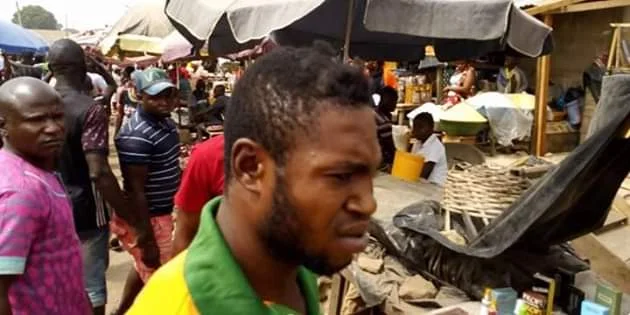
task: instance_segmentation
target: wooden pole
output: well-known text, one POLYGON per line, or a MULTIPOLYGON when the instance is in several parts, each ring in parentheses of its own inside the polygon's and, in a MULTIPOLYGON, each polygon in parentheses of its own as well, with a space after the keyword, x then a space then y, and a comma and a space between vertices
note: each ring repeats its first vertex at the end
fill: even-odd
POLYGON ((436 103, 440 104, 442 99, 443 79, 443 75, 444 67, 440 66, 436 68, 436 99, 437 99, 436 103))
MULTIPOLYGON (((180 75, 179 62, 175 62, 176 82, 176 86, 179 91, 180 88, 180 75)), ((178 115, 178 127, 180 128, 182 127, 182 123, 181 98, 178 97, 178 111, 177 109, 178 115)))
POLYGON ((613 67, 613 62, 616 56, 618 43, 617 41, 618 41, 620 29, 619 27, 612 27, 614 28, 610 47, 607 64, 607 70, 609 75, 612 71, 613 67))
POLYGON ((353 21, 354 13, 354 0, 349 0, 348 3, 348 8, 346 24, 343 53, 343 63, 347 62, 350 58, 349 50, 350 46, 350 42, 352 30, 353 21))
MULTIPOLYGON (((544 155, 546 152, 546 118, 549 82, 550 72, 551 58, 550 54, 545 56, 539 57, 537 63, 537 79, 536 96, 535 119, 534 123, 535 129, 533 146, 535 155, 539 157, 544 155)), ((545 15, 543 19, 544 23, 548 26, 552 27, 552 15, 545 15)))

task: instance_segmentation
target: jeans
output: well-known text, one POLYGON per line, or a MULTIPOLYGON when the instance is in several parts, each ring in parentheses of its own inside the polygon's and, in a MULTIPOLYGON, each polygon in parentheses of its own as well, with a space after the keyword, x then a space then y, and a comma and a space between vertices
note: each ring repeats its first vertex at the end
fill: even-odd
POLYGON ((93 308, 104 306, 107 301, 106 272, 109 264, 109 230, 106 226, 96 230, 78 232, 81 242, 84 271, 84 284, 93 308))

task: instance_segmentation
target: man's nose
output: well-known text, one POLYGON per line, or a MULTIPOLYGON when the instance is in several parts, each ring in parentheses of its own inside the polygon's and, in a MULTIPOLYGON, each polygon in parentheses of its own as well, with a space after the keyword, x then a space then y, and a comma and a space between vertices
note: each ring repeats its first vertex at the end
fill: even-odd
POLYGON ((361 180, 361 182, 357 184, 353 192, 353 195, 347 205, 347 210, 364 216, 371 216, 377 209, 377 204, 373 194, 373 183, 372 178, 368 176, 366 179, 361 180))
POLYGON ((50 134, 61 134, 65 131, 63 120, 61 119, 48 119, 46 122, 45 129, 44 127, 44 132, 50 134))

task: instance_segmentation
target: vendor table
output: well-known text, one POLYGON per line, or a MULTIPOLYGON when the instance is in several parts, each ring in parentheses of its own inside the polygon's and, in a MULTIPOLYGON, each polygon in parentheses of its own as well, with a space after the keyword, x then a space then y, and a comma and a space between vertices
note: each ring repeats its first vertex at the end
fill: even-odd
MULTIPOLYGON (((374 196, 377 203, 377 210, 373 216, 376 221, 384 223, 390 222, 397 212, 410 205, 423 200, 434 200, 440 202, 443 197, 443 188, 433 184, 423 179, 417 182, 409 182, 398 179, 388 174, 382 173, 373 178, 374 196)), ((352 280, 352 274, 343 271, 333 276, 332 290, 329 296, 328 314, 333 315, 340 314, 341 306, 347 285, 347 281, 352 280)))
POLYGON ((416 182, 409 182, 398 179, 388 174, 382 173, 374 178, 374 194, 377 204, 377 211, 372 217, 379 221, 390 222, 393 217, 397 212, 414 203, 424 200, 434 200, 440 202, 443 196, 443 188, 422 179, 416 182))

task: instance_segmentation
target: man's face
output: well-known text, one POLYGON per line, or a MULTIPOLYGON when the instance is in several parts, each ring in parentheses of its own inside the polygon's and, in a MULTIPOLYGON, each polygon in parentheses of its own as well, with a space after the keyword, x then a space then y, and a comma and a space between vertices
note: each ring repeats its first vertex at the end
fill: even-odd
POLYGON ((272 184, 265 188, 269 204, 265 219, 259 226, 259 231, 273 254, 279 259, 293 263, 299 263, 319 274, 332 274, 350 263, 354 254, 363 250, 368 242, 367 230, 370 217, 376 210, 372 180, 380 161, 380 150, 376 135, 376 127, 371 109, 341 109, 330 105, 321 114, 317 122, 316 136, 308 137, 298 137, 297 144, 288 155, 284 167, 280 167, 275 170, 276 176, 272 184))
POLYGON ((149 95, 145 93, 142 94, 143 105, 143 109, 147 112, 154 115, 162 117, 170 117, 171 112, 173 111, 176 106, 177 96, 177 90, 174 88, 169 88, 164 90, 158 94, 154 96, 149 95))
POLYGON ((423 142, 425 141, 430 137, 433 132, 433 126, 429 126, 429 124, 424 121, 417 121, 419 122, 414 122, 413 127, 413 134, 415 138, 423 142))
POLYGON ((7 115, 6 119, 0 119, 0 128, 5 129, 6 135, 6 142, 18 153, 28 158, 40 161, 50 160, 58 155, 63 144, 64 134, 64 115, 60 100, 56 96, 51 98, 35 102, 26 102, 20 106, 18 106, 7 115))

